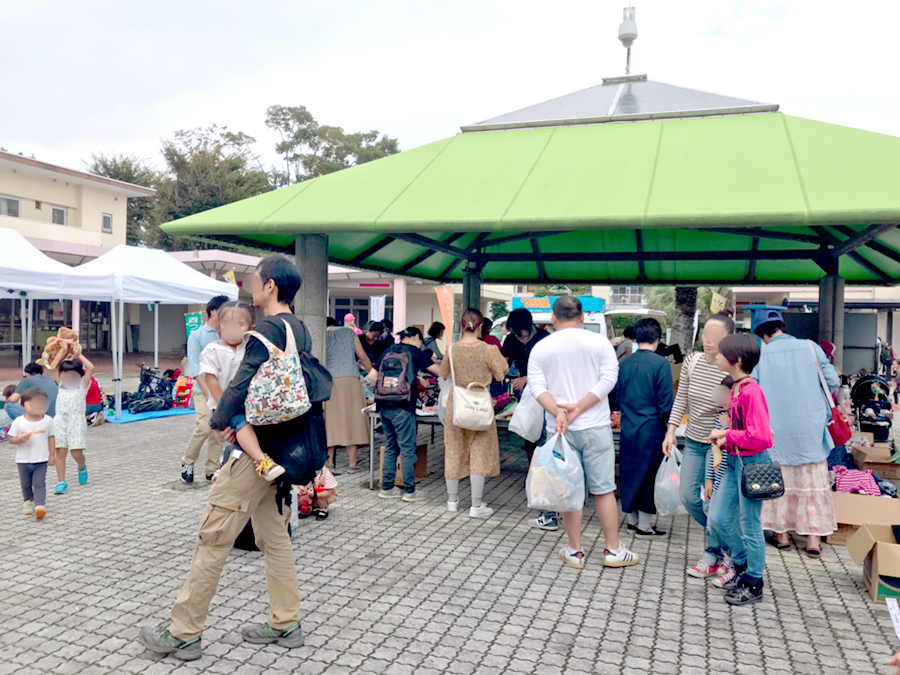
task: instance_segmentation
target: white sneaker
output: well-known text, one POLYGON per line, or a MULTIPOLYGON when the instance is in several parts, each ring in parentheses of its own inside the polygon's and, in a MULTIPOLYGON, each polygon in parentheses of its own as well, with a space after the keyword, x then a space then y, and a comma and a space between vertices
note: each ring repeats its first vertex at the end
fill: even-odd
POLYGON ((566 564, 576 569, 583 569, 585 565, 584 561, 585 557, 583 552, 579 551, 574 554, 569 554, 567 547, 560 550, 560 559, 566 564))
POLYGON ((557 531, 559 528, 559 521, 557 515, 553 512, 543 512, 538 518, 527 520, 528 523, 531 527, 547 531, 557 531))
POLYGON ((420 502, 425 500, 425 498, 419 491, 415 491, 411 493, 403 493, 402 498, 403 502, 411 503, 415 503, 420 502))
POLYGON ((393 489, 386 491, 382 489, 379 492, 378 497, 384 499, 396 499, 401 498, 402 494, 399 489, 395 487, 393 489))
POLYGON ((490 517, 494 512, 494 510, 486 505, 487 504, 482 503, 482 505, 478 507, 471 507, 468 515, 472 518, 481 518, 485 519, 490 517))
POLYGON ((604 552, 604 561, 603 565, 606 567, 624 567, 636 565, 640 562, 640 555, 631 552, 625 548, 621 547, 618 554, 614 555, 607 548, 604 552))
POLYGON ((29 516, 34 514, 34 506, 33 501, 29 500, 24 502, 22 511, 23 515, 29 516))
POLYGON ((449 501, 448 500, 447 505, 448 512, 452 513, 456 513, 458 512, 458 508, 459 502, 457 501, 449 501))

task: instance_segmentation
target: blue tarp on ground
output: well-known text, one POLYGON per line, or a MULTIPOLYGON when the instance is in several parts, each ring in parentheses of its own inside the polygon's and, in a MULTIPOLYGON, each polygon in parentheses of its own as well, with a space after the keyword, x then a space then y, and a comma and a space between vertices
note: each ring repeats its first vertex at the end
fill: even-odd
POLYGON ((116 424, 123 424, 140 421, 159 418, 194 414, 195 410, 191 408, 173 408, 166 410, 135 414, 130 413, 126 410, 123 410, 119 419, 115 419, 114 410, 107 410, 107 421, 116 424))

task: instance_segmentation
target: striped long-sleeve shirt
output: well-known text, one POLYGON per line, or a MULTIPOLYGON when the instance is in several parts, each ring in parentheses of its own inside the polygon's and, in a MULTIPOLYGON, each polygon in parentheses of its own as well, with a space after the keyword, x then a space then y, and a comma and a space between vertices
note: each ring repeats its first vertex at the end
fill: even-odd
POLYGON ((700 443, 707 443, 709 435, 714 427, 717 414, 722 411, 716 404, 714 398, 715 389, 723 380, 726 375, 713 364, 709 363, 701 351, 689 356, 683 364, 680 380, 674 403, 669 419, 669 424, 679 425, 684 415, 688 415, 686 434, 687 438, 700 443))

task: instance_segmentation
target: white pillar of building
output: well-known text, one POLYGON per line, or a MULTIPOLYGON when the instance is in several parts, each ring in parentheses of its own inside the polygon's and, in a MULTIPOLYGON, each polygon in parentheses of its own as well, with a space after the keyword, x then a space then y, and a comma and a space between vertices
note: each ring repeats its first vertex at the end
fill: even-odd
POLYGON ((405 278, 398 278, 393 279, 393 321, 395 333, 402 331, 407 327, 407 283, 405 278))
POLYGON ((303 321, 311 335, 313 343, 313 354, 321 361, 325 361, 326 322, 328 290, 328 235, 309 234, 295 236, 295 262, 303 282, 294 302, 295 314, 303 321))
POLYGON ((80 338, 80 333, 81 321, 80 316, 81 304, 81 300, 72 300, 71 305, 71 328, 80 338))

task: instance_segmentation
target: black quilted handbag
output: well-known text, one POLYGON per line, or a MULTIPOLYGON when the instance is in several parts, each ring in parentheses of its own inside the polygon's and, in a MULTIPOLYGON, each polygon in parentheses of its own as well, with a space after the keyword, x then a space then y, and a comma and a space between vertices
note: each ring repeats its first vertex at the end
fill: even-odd
POLYGON ((741 487, 743 495, 749 500, 760 501, 776 499, 782 497, 785 493, 783 476, 780 466, 777 462, 772 462, 746 465, 738 454, 742 467, 742 483, 741 487))

